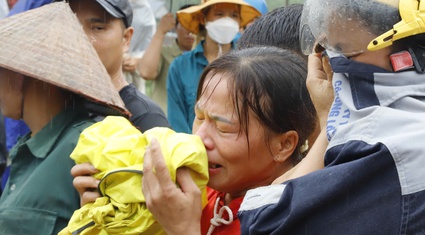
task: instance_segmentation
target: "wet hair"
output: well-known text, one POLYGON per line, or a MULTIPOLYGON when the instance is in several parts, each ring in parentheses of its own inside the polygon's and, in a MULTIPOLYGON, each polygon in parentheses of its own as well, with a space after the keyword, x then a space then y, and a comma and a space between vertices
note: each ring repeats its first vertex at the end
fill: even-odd
POLYGON ((341 1, 338 7, 338 14, 348 19, 361 19, 361 22, 363 22, 363 27, 369 28, 371 33, 378 36, 384 33, 393 28, 393 25, 399 22, 401 19, 398 8, 378 1, 341 1))
POLYGON ((299 138, 296 148, 291 157, 295 164, 303 158, 300 149, 314 129, 316 113, 308 92, 306 86, 307 67, 306 62, 302 57, 288 50, 284 50, 276 47, 255 47, 241 50, 233 51, 220 57, 207 66, 201 76, 197 93, 197 101, 203 94, 203 86, 207 76, 218 74, 224 75, 230 77, 228 85, 233 104, 236 110, 236 114, 240 122, 241 128, 239 134, 245 133, 248 140, 249 113, 251 112, 264 128, 266 139, 270 138, 270 133, 276 133, 281 134, 294 129, 298 134, 299 138))
POLYGON ((256 19, 256 21, 246 29, 238 41, 238 49, 240 49, 258 46, 273 46, 294 51, 299 54, 304 56, 301 50, 299 40, 299 35, 300 21, 303 8, 303 4, 293 4, 286 7, 280 7, 256 19))

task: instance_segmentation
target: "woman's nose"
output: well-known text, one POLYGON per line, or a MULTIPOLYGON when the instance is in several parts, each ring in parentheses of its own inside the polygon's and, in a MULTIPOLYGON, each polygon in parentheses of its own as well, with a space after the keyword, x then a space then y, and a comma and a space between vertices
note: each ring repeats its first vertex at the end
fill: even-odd
POLYGON ((203 123, 193 128, 193 132, 196 136, 197 134, 201 139, 203 143, 207 150, 211 149, 213 145, 211 144, 213 143, 208 132, 208 126, 204 121, 203 123))

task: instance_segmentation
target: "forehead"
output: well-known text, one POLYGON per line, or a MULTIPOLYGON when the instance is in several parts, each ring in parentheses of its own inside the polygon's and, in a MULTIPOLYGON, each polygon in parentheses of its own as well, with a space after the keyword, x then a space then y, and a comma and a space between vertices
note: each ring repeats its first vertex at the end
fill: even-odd
POLYGON ((211 94, 215 92, 217 90, 221 92, 226 92, 227 94, 227 83, 229 79, 229 75, 220 72, 216 72, 212 69, 206 76, 206 77, 202 86, 202 90, 204 94, 208 94, 207 93, 211 94))
POLYGON ((112 19, 114 19, 101 5, 94 0, 72 0, 70 1, 69 1, 72 11, 76 13, 78 17, 87 17, 104 19, 104 21, 108 21, 112 19))
POLYGON ((217 73, 211 70, 207 75, 202 86, 202 94, 199 99, 198 104, 199 107, 205 107, 209 103, 215 103, 220 105, 223 107, 227 106, 231 104, 231 95, 228 88, 228 83, 230 76, 222 73, 217 73))

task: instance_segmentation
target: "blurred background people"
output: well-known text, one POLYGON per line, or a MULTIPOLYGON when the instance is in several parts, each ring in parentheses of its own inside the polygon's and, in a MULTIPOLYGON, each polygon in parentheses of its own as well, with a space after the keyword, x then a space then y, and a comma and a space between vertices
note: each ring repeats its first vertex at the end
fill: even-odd
POLYGON ((200 76, 206 66, 220 56, 229 52, 235 46, 232 42, 241 27, 243 27, 261 14, 258 10, 242 0, 208 0, 202 4, 184 9, 177 12, 177 16, 180 24, 191 32, 204 39, 197 45, 195 49, 178 57, 171 63, 168 74, 167 81, 167 111, 170 124, 173 129, 177 132, 191 133, 193 121, 195 116, 194 108, 196 97, 196 92, 200 76))
MULTIPOLYGON (((178 56, 185 52, 192 50, 195 39, 195 35, 191 33, 185 28, 173 17, 172 13, 168 13, 162 17, 158 25, 158 27, 149 46, 138 63, 138 68, 139 73, 146 81, 146 95, 154 100, 166 113, 167 109, 167 96, 166 83, 169 67, 172 61, 178 56), (170 45, 163 45, 167 32, 173 29, 175 30, 177 37, 170 45)), ((179 8, 181 10, 192 6, 194 5, 185 5, 179 8)))
MULTIPOLYGON (((268 3, 264 0, 243 0, 248 3, 258 10, 261 14, 262 15, 267 14, 269 10, 267 4, 268 3)), ((255 18, 244 27, 241 27, 238 33, 233 40, 236 44, 240 37, 249 25, 250 26, 255 20, 259 17, 255 18)))
POLYGON ((127 82, 135 85, 138 90, 145 94, 145 81, 140 75, 137 69, 137 60, 141 58, 146 49, 150 43, 152 39, 156 29, 156 20, 153 12, 148 1, 149 0, 129 0, 133 11, 133 16, 132 25, 134 32, 130 44, 129 50, 124 54, 123 59, 123 69, 125 78, 127 82))
POLYGON ((8 4, 6 0, 0 0, 0 19, 6 17, 9 12, 9 8, 8 4))

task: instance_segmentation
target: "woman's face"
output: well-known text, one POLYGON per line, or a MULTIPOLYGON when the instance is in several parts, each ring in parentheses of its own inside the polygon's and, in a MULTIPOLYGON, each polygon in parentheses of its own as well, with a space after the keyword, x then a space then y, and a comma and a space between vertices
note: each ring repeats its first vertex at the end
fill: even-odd
POLYGON ((235 4, 227 3, 220 3, 212 6, 211 7, 208 11, 205 17, 205 18, 207 22, 211 22, 221 18, 228 17, 232 18, 233 19, 240 24, 241 22, 240 9, 239 5, 235 4))
POLYGON ((10 118, 15 119, 22 119, 22 102, 23 96, 22 91, 23 75, 20 74, 7 69, 0 68, 0 109, 3 115, 10 118))
POLYGON ((206 148, 209 162, 209 181, 208 186, 216 190, 230 194, 235 197, 244 195, 246 191, 253 188, 270 184, 276 176, 275 165, 273 158, 273 153, 270 151, 264 135, 264 129, 256 118, 250 113, 248 128, 248 142, 246 132, 242 130, 231 98, 232 94, 228 88, 228 76, 220 74, 211 75, 211 73, 207 76, 203 86, 203 94, 196 104, 195 109, 196 117, 193 126, 193 133, 200 136, 206 148))

